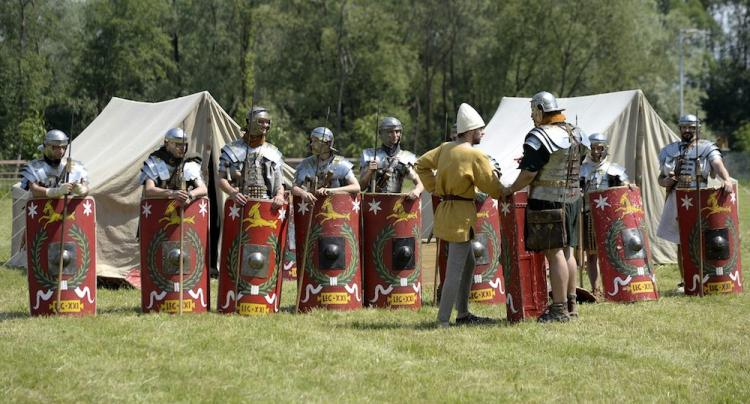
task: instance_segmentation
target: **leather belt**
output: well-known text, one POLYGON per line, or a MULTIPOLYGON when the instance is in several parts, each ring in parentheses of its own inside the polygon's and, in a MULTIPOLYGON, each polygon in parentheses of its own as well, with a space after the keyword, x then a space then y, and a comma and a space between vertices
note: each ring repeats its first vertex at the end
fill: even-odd
POLYGON ((472 201, 473 203, 474 199, 472 198, 465 198, 460 196, 454 195, 444 195, 440 198, 444 201, 472 201))

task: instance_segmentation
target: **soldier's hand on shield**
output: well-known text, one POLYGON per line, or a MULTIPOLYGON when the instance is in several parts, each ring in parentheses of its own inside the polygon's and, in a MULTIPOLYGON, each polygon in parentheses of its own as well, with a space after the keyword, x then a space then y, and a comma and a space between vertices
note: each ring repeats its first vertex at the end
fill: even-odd
POLYGON ((188 203, 191 198, 186 190, 173 190, 170 198, 175 200, 176 201, 181 205, 179 206, 184 206, 188 203))
POLYGON ((282 206, 286 203, 286 201, 283 194, 279 195, 277 194, 272 200, 272 208, 276 209, 282 206))
POLYGON ((314 203, 318 200, 317 199, 313 193, 308 192, 304 192, 303 197, 303 198, 305 201, 314 203))
POLYGON ((245 195, 238 191, 235 191, 232 195, 231 197, 233 201, 237 204, 241 206, 243 206, 247 203, 247 199, 245 195))
POLYGON ((412 200, 416 199, 420 197, 420 194, 413 190, 411 192, 407 193, 406 197, 411 200, 412 200))
POLYGON ((333 193, 331 189, 325 188, 319 188, 316 192, 317 195, 320 196, 325 196, 329 195, 333 193))
POLYGON ((627 183, 627 186, 630 191, 634 191, 636 188, 635 184, 629 183, 627 183))
POLYGON ((378 169, 378 165, 376 160, 373 160, 368 163, 368 170, 373 172, 377 170, 378 169))
POLYGON ((67 183, 63 183, 57 187, 47 188, 46 195, 51 198, 55 198, 70 194, 74 184, 67 183))
POLYGON ((731 181, 723 181, 722 191, 730 195, 733 191, 733 185, 731 181))

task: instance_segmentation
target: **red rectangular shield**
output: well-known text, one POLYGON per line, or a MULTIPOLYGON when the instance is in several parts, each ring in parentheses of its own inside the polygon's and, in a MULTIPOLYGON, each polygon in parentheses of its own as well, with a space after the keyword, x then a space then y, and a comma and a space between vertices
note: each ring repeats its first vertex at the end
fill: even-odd
POLYGON ((142 312, 195 313, 202 313, 210 310, 210 300, 208 284, 208 268, 210 255, 208 251, 208 230, 210 214, 209 199, 204 197, 193 201, 184 208, 181 216, 180 208, 174 200, 159 198, 142 199, 140 206, 141 294, 142 312), (182 260, 182 276, 180 272, 180 260, 182 260))
POLYGON ((685 290, 686 295, 742 293, 741 251, 738 214, 737 185, 734 184, 733 193, 727 193, 720 189, 703 189, 699 192, 694 189, 677 189, 676 194, 685 290))
POLYGON ((42 198, 29 200, 26 205, 26 236, 30 309, 31 315, 94 315, 96 311, 96 233, 95 202, 92 197, 79 198, 57 199, 42 198), (62 276, 60 269, 62 263, 62 276))

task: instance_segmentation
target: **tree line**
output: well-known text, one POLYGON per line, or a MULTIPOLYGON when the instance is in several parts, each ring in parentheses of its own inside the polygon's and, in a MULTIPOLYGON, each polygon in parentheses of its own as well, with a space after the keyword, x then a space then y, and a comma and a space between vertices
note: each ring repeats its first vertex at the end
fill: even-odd
POLYGON ((529 96, 543 89, 564 97, 640 88, 666 122, 675 122, 679 112, 679 84, 680 30, 699 30, 705 35, 686 37, 682 44, 686 69, 685 110, 707 118, 708 127, 717 134, 729 135, 733 145, 743 147, 740 128, 746 127, 750 140, 750 121, 745 115, 750 95, 748 67, 748 1, 672 0, 469 0, 5 0, 0 5, 0 158, 31 158, 45 130, 57 127, 75 136, 85 128, 114 96, 143 101, 162 101, 207 89, 237 122, 243 122, 246 111, 254 104, 270 107, 275 121, 269 139, 289 157, 306 155, 306 135, 313 127, 326 125, 334 131, 339 151, 350 157, 375 143, 376 119, 385 115, 397 116, 404 124, 404 147, 420 153, 442 141, 460 102, 469 102, 489 121, 503 96, 529 96), (720 20, 728 9, 731 21, 720 20))

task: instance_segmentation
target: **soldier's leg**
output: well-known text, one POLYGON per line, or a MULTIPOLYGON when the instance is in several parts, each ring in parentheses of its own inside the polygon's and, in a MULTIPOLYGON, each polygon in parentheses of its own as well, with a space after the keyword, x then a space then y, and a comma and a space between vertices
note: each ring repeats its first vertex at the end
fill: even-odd
POLYGON ((569 275, 568 262, 564 249, 553 249, 551 250, 545 250, 544 252, 549 264, 550 281, 552 289, 552 304, 548 306, 547 311, 537 320, 540 322, 562 322, 570 320, 567 313, 567 288, 569 275))
POLYGON ((456 302, 457 318, 462 318, 469 314, 468 304, 475 266, 475 258, 473 252, 470 248, 463 266, 461 273, 460 285, 456 302))
POLYGON ((552 249, 550 250, 545 250, 544 253, 549 265, 549 270, 552 293, 552 297, 553 303, 566 303, 567 295, 569 272, 568 263, 563 249, 552 249))
POLYGON ((569 273, 567 288, 567 294, 566 298, 567 304, 567 310, 570 317, 578 317, 576 288, 577 280, 577 264, 574 252, 572 247, 565 248, 566 254, 566 259, 568 267, 568 275, 569 273))
POLYGON ((587 270, 588 276, 590 283, 592 292, 595 292, 598 288, 598 258, 596 254, 588 254, 587 257, 587 270))
POLYGON ((448 325, 452 310, 458 293, 461 277, 468 255, 471 251, 470 242, 454 243, 448 243, 448 256, 446 266, 446 278, 443 283, 437 320, 440 325, 448 325))

